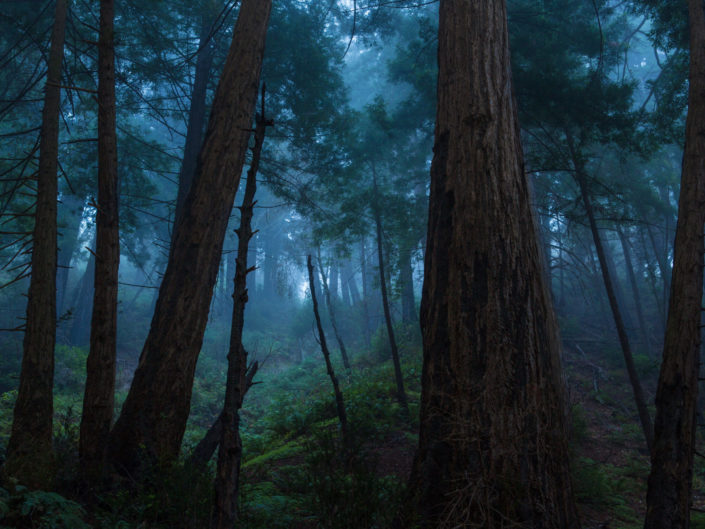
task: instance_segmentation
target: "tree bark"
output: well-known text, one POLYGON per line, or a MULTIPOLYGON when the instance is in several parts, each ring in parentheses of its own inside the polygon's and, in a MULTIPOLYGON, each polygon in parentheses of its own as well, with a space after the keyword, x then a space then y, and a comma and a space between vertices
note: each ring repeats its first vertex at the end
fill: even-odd
POLYGON ((192 184, 196 169, 199 153, 203 144, 204 127, 206 120, 206 98, 208 82, 213 61, 214 53, 213 44, 210 40, 213 21, 213 14, 209 12, 202 15, 202 22, 199 39, 199 50, 197 55, 193 89, 191 97, 183 158, 179 176, 179 181, 174 219, 174 227, 182 220, 185 201, 192 184))
POLYGON ((690 525, 690 511, 692 500, 692 483, 696 425, 703 279, 703 227, 705 223, 705 17, 702 1, 689 0, 690 48, 690 67, 688 112, 686 124, 686 137, 674 250, 674 260, 665 343, 656 399, 655 435, 651 461, 651 471, 648 482, 646 529, 668 528, 687 529, 690 525))
POLYGON ((100 0, 100 32, 98 46, 98 206, 96 216, 96 251, 93 307, 91 323, 90 348, 87 360, 85 388, 79 442, 79 454, 83 478, 90 482, 96 482, 102 472, 106 444, 113 417, 116 365, 117 314, 118 300, 118 273, 120 257, 119 239, 118 184, 118 168, 116 122, 114 37, 114 0, 100 0))
POLYGON ((262 87, 262 110, 256 125, 252 161, 247 175, 245 191, 240 211, 241 215, 240 226, 236 232, 238 236, 238 250, 235 267, 232 316, 225 398, 221 417, 221 432, 215 482, 215 505, 212 524, 215 529, 231 529, 238 521, 239 481, 242 456, 242 443, 239 431, 239 412, 248 388, 247 377, 247 353, 242 342, 245 309, 248 299, 247 280, 248 266, 247 262, 249 243, 253 235, 252 224, 254 201, 257 185, 256 178, 267 125, 264 112, 265 87, 262 87))
POLYGON ((214 285, 217 275, 224 237, 245 158, 251 128, 264 49, 264 44, 272 0, 243 0, 230 50, 215 96, 208 127, 194 181, 185 203, 183 220, 176 226, 168 264, 161 286, 150 330, 129 392, 109 440, 109 454, 118 469, 135 470, 142 464, 173 460, 178 455, 189 412, 195 366, 201 346, 214 285))
POLYGON ((510 67, 505 3, 501 0, 440 0, 438 101, 421 315, 424 355, 419 443, 410 479, 406 509, 399 527, 442 528, 456 527, 564 529, 579 527, 571 491, 557 325, 543 273, 537 228, 524 169, 510 67))
POLYGON ((330 355, 320 317, 316 295, 314 278, 315 276, 311 256, 307 255, 307 263, 309 279, 309 286, 311 293, 314 314, 317 326, 319 341, 326 365, 328 375, 331 380, 333 386, 336 403, 336 408, 341 428, 341 435, 344 442, 347 441, 347 417, 342 393, 330 359, 330 355))
POLYGON ((7 458, 3 470, 5 475, 14 477, 28 487, 49 489, 54 479, 55 461, 52 442, 54 352, 56 336, 56 299, 58 156, 61 68, 63 60, 67 7, 67 0, 57 0, 51 40, 40 135, 39 166, 37 180, 37 194, 31 263, 31 277, 28 296, 22 363, 18 393, 15 405, 11 435, 7 447, 7 458))

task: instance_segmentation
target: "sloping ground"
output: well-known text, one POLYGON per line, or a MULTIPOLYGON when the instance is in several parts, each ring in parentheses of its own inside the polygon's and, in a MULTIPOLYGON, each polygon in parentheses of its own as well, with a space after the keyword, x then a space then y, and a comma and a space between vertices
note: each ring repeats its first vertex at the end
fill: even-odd
MULTIPOLYGON (((285 432, 277 446, 245 463, 246 489, 256 498, 254 511, 269 510, 271 498, 276 498, 291 516, 281 527, 316 527, 322 514, 334 522, 336 508, 355 517, 357 512, 344 505, 335 505, 346 495, 356 497, 358 501, 373 501, 368 497, 358 497, 360 492, 351 489, 368 486, 383 495, 402 486, 408 477, 416 443, 414 428, 401 422, 394 412, 381 412, 393 403, 391 377, 385 377, 386 366, 373 367, 346 380, 347 406, 360 413, 360 406, 372 408, 357 419, 364 429, 374 425, 373 431, 358 446, 368 472, 364 476, 346 480, 344 464, 336 469, 336 450, 341 449, 333 440, 337 434, 336 419, 315 422, 296 416, 295 406, 283 415, 300 426, 285 432), (325 485, 320 489, 311 473, 319 473, 325 485), (377 485, 364 484, 363 480, 376 481, 377 485), (313 497, 323 492, 323 498, 313 497)), ((573 453, 572 469, 576 497, 584 529, 631 529, 643 526, 649 458, 639 425, 630 386, 618 354, 596 359, 588 352, 574 348, 566 351, 563 359, 571 409, 571 446, 573 453)), ((705 510, 705 460, 696 457, 695 508, 705 510)), ((653 402, 657 369, 654 362, 639 358, 647 398, 653 402)), ((320 395, 304 397, 299 386, 286 401, 303 403, 313 396, 309 409, 320 408, 320 395)), ((405 370, 414 398, 418 399, 417 367, 407 363, 405 370)), ((692 528, 705 528, 705 517, 694 510, 692 528)), ((351 521, 334 527, 364 527, 351 521)), ((245 497, 245 510, 254 504, 245 497)), ((271 527, 279 527, 276 521, 270 519, 271 527)), ((385 519, 390 512, 381 512, 380 516, 385 519)))

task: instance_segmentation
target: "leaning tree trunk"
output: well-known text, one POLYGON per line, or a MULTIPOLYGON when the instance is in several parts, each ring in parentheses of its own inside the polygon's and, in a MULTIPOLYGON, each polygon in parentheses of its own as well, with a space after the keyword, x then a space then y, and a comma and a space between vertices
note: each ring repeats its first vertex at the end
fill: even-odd
POLYGON ((383 253, 383 242, 382 238, 383 234, 379 201, 379 193, 377 185, 376 174, 373 167, 374 190, 373 211, 376 233, 381 296, 388 337, 389 341, 394 369, 396 386, 396 397, 404 415, 408 420, 409 416, 408 403, 403 380, 403 375, 401 369, 399 353, 394 332, 388 297, 385 273, 385 265, 383 253))
POLYGON ((318 261, 320 269, 320 273, 322 286, 332 328, 340 349, 341 355, 345 369, 350 371, 351 367, 345 346, 338 328, 335 310, 335 298, 331 296, 330 289, 325 273, 323 271, 323 266, 320 249, 318 247, 318 261))
POLYGON ((705 223, 705 14, 700 0, 689 0, 690 40, 690 74, 689 99, 679 207, 674 248, 674 263, 663 357, 656 399, 655 435, 651 461, 651 471, 648 482, 646 529, 658 529, 662 528, 687 529, 690 525, 694 447, 695 443, 701 321, 703 277, 703 227, 705 223))
POLYGON ((402 527, 441 528, 459 527, 567 529, 579 526, 572 496, 565 426, 565 409, 557 327, 542 267, 541 251, 524 167, 511 78, 505 4, 502 0, 440 0, 438 101, 421 315, 424 355, 419 446, 414 462, 402 527))
POLYGON ((649 356, 652 356, 651 339, 645 321, 642 308, 641 298, 635 273, 631 253, 630 243, 627 237, 618 226, 617 231, 622 248, 625 260, 625 266, 635 304, 635 309, 642 339, 644 349, 649 356))
POLYGON ((214 48, 211 39, 211 34, 214 18, 213 14, 209 12, 202 15, 202 21, 199 42, 199 49, 197 55, 193 88, 191 96, 183 158, 179 176, 177 198, 174 219, 174 227, 178 224, 183 216, 184 205, 195 175, 199 154, 203 141, 203 131, 206 120, 206 99, 208 82, 214 55, 214 48))
POLYGON ((178 455, 189 412, 195 366, 201 347, 214 285, 219 267, 223 241, 245 158, 257 93, 266 33, 272 0, 243 0, 234 32, 232 44, 214 100, 207 132, 199 160, 197 174, 185 203, 183 220, 176 226, 168 264, 161 286, 150 330, 130 389, 119 417, 110 435, 108 451, 113 462, 128 471, 154 460, 172 460, 178 455))
POLYGON ((106 444, 113 417, 116 365, 117 316, 118 300, 118 272, 120 256, 119 238, 118 189, 118 171, 115 92, 114 25, 114 0, 100 0, 100 33, 98 47, 98 202, 96 218, 96 241, 93 308, 91 323, 90 348, 87 360, 85 389, 79 443, 79 453, 82 476, 90 482, 95 482, 101 474, 106 444))
POLYGON ((8 444, 4 473, 33 488, 50 488, 55 470, 52 442, 54 352, 56 334, 56 293, 58 157, 61 67, 63 59, 67 6, 67 0, 57 0, 52 34, 41 126, 39 164, 37 180, 37 195, 31 264, 31 278, 29 287, 21 372, 11 434, 8 444))
POLYGON ((617 331, 633 393, 647 448, 651 451, 653 443, 653 426, 636 368, 634 362, 630 344, 620 309, 613 279, 610 273, 606 253, 598 229, 584 169, 580 164, 574 150, 574 146, 569 135, 568 141, 575 167, 575 176, 586 212, 598 259, 605 289, 617 331))
POLYGON ((347 417, 342 393, 330 359, 330 353, 327 344, 318 308, 315 285, 315 274, 310 254, 307 257, 307 264, 309 280, 309 285, 312 301, 313 309, 319 337, 319 341, 324 358, 328 374, 333 386, 336 403, 336 408, 341 428, 341 436, 344 443, 347 443, 347 417))
POLYGON ((221 423, 221 431, 215 481, 215 501, 212 528, 217 529, 232 529, 238 521, 239 482, 242 456, 242 443, 239 431, 240 418, 239 414, 248 386, 247 352, 242 342, 245 309, 248 299, 247 280, 249 243, 253 235, 252 222, 255 195, 257 186, 256 179, 264 137, 268 123, 265 118, 265 90, 263 86, 261 113, 258 118, 255 131, 252 161, 247 176, 244 196, 240 212, 241 216, 240 227, 236 232, 238 237, 238 247, 235 268, 233 303, 225 396, 223 410, 219 419, 221 423))

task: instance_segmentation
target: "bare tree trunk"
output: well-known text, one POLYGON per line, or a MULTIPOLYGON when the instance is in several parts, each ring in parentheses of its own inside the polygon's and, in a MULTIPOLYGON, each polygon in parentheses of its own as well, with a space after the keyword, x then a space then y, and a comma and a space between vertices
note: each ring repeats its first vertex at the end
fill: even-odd
POLYGON ((571 529, 579 526, 571 491, 557 327, 543 271, 541 251, 524 166, 511 79, 505 4, 502 0, 440 0, 438 100, 424 281, 421 308, 424 354, 419 442, 408 490, 408 503, 400 527, 445 528, 455 527, 571 529))
POLYGON ((309 285, 311 293, 313 308, 319 336, 319 341, 326 365, 327 371, 333 385, 336 402, 336 408, 341 428, 342 437, 344 442, 347 440, 347 417, 342 393, 330 359, 330 353, 328 349, 318 309, 318 304, 315 291, 314 270, 312 263, 311 256, 307 255, 307 263, 309 278, 309 285))
POLYGON ((320 248, 318 248, 318 260, 323 289, 331 323, 334 333, 340 349, 343 362, 345 369, 348 370, 351 368, 346 349, 343 341, 338 329, 334 305, 334 300, 331 296, 325 273, 323 271, 323 266, 321 257, 320 248))
POLYGON ((410 418, 407 398, 404 386, 403 377, 401 369, 399 353, 395 337, 389 304, 387 291, 383 250, 381 214, 379 210, 376 174, 373 167, 374 189, 375 197, 373 203, 373 213, 375 221, 381 295, 387 331, 391 352, 395 375, 396 389, 396 397, 399 404, 406 419, 410 418))
POLYGON ((98 71, 98 206, 96 216, 96 244, 95 281, 89 353, 87 360, 86 379, 79 443, 79 454, 83 478, 94 483, 102 472, 107 440, 113 417, 116 365, 117 314, 118 296, 118 274, 120 255, 119 241, 118 184, 118 168, 116 122, 115 88, 114 29, 114 0, 100 0, 100 25, 98 71))
POLYGON ((11 433, 7 448, 7 457, 3 471, 5 475, 15 477, 23 484, 33 488, 50 488, 55 475, 55 463, 52 442, 54 354, 56 335, 57 196, 58 188, 57 176, 61 72, 63 57, 67 7, 67 0, 57 0, 52 33, 40 137, 39 166, 37 180, 37 195, 31 264, 31 278, 29 287, 21 373, 11 433))
POLYGON ((700 0, 689 0, 690 48, 690 81, 686 135, 674 252, 674 263, 663 357, 656 399, 655 433, 648 487, 645 529, 687 529, 690 525, 694 449, 695 445, 699 363, 701 340, 701 313, 703 289, 703 227, 705 223, 705 13, 700 0))
POLYGON ((628 374, 632 388, 639 417, 648 450, 651 451, 653 444, 653 427, 641 384, 634 363, 630 344, 619 306, 612 277, 610 273, 606 255, 598 229, 587 184, 587 180, 583 168, 575 154, 571 138, 569 136, 568 141, 575 168, 575 177, 578 184, 598 257, 604 285, 614 320, 622 350, 628 374))
POLYGON ((207 132, 199 160, 197 174, 185 203, 183 220, 176 226, 168 264, 161 286, 150 330, 129 392, 109 440, 109 454, 118 469, 138 470, 141 464, 172 460, 178 455, 189 412, 195 367, 208 317, 209 307, 218 270, 224 237, 245 158, 254 110, 271 5, 271 0, 243 0, 233 34, 232 44, 215 97, 207 132))
POLYGON ((248 171, 244 196, 240 212, 241 216, 240 227, 236 232, 238 236, 238 250, 235 267, 232 319, 224 406, 220 417, 221 431, 215 481, 215 506, 212 525, 216 529, 231 529, 238 521, 239 481, 242 456, 242 443, 239 431, 239 412, 248 388, 247 377, 247 353, 242 342, 245 309, 248 299, 247 280, 249 243, 253 235, 252 222, 255 195, 257 185, 256 178, 267 125, 264 110, 265 89, 263 85, 261 113, 256 125, 252 161, 248 171))

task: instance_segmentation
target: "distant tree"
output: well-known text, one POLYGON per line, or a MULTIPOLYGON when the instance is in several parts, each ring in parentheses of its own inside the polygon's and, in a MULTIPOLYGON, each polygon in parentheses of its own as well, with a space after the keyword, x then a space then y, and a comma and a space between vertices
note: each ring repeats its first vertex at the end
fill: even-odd
POLYGON ((217 89, 205 138, 193 184, 185 202, 183 218, 176 226, 166 271, 161 285, 149 335, 146 340, 134 378, 120 415, 110 435, 109 456, 118 468, 134 469, 155 459, 163 461, 172 460, 178 455, 189 412, 194 373, 204 334, 211 298, 219 267, 223 241, 244 162, 251 128, 271 5, 271 0, 243 0, 228 57, 217 89))
POLYGON ((57 0, 49 55, 40 138, 36 207, 34 217, 33 245, 31 263, 31 272, 19 389, 14 411, 12 433, 8 443, 4 474, 15 477, 28 486, 39 488, 49 488, 54 477, 53 422, 53 397, 54 351, 56 336, 56 289, 58 154, 61 72, 63 57, 68 0, 57 0))
POLYGON ((409 513, 402 516, 406 528, 417 522, 421 528, 458 527, 498 528, 507 526, 566 529, 579 526, 571 491, 557 328, 543 273, 537 234, 523 163, 510 66, 505 2, 493 0, 476 1, 440 0, 438 99, 424 283, 421 308, 424 354, 419 445, 409 481, 409 513))
POLYGON ((654 446, 651 456, 651 471, 648 482, 647 505, 645 529, 690 527, 690 514, 692 499, 693 462, 695 446, 698 378, 700 363, 703 284, 703 227, 705 223, 705 14, 702 2, 689 0, 690 56, 689 94, 685 146, 674 251, 674 261, 665 342, 656 398, 656 411, 654 446))
POLYGON ((86 381, 80 430, 79 449, 82 474, 89 480, 95 480, 101 472, 105 449, 113 417, 116 367, 117 319, 118 305, 118 273, 120 257, 118 195, 118 169, 115 88, 114 20, 114 0, 100 0, 100 31, 98 45, 98 197, 96 216, 96 240, 93 307, 91 321, 90 348, 87 360, 86 381))

